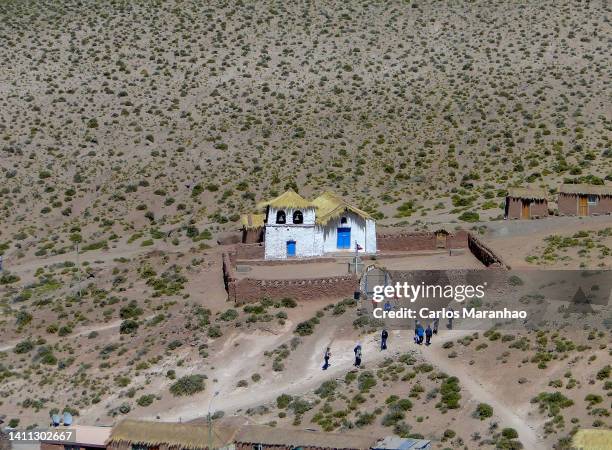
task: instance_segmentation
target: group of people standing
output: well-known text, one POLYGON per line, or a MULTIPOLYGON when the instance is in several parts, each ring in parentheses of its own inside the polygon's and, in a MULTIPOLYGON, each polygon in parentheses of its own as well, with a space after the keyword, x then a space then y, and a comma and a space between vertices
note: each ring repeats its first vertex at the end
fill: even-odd
MULTIPOLYGON (((354 349, 354 366, 359 368, 361 366, 362 358, 362 348, 361 343, 357 343, 354 349)), ((388 331, 384 328, 381 333, 380 348, 381 351, 387 350, 387 342, 389 335, 388 331)), ((323 370, 327 370, 331 366, 330 362, 331 356, 331 347, 327 347, 324 354, 324 364, 322 368, 323 370)), ((429 337, 427 341, 429 343, 429 337)), ((437 334, 437 327, 436 332, 437 334)))
MULTIPOLYGON (((427 328, 423 328, 423 326, 419 321, 415 321, 414 334, 414 340, 415 344, 422 345, 424 340, 426 345, 431 345, 431 339, 434 334, 438 334, 438 319, 433 321, 433 328, 431 324, 427 324, 427 328)), ((352 364, 356 367, 361 367, 361 359, 363 350, 359 342, 352 351, 355 355, 355 362, 352 364)), ((387 339, 389 339, 389 332, 384 328, 380 334, 380 350, 387 350, 387 339)), ((327 370, 331 365, 329 361, 331 358, 331 347, 327 347, 323 356, 323 370, 327 370)))
POLYGON ((417 319, 415 322, 415 329, 414 342, 419 345, 422 345, 424 338, 425 340, 425 345, 430 345, 432 336, 438 332, 438 326, 439 322, 436 318, 433 323, 433 329, 429 323, 425 329, 423 326, 417 319))

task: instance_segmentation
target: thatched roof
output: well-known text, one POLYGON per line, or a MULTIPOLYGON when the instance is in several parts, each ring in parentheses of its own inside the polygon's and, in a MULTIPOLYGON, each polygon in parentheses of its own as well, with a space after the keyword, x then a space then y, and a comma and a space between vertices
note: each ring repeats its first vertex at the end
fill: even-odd
POLYGON ((69 441, 63 441, 50 439, 43 442, 47 442, 54 443, 63 445, 69 443, 81 444, 82 447, 93 447, 106 448, 105 444, 111 434, 112 428, 105 426, 70 425, 70 427, 74 432, 74 434, 69 441))
POLYGON ((311 208, 315 206, 309 201, 305 199, 293 190, 289 190, 274 199, 267 201, 261 202, 257 205, 258 209, 263 209, 269 206, 275 208, 280 209, 284 208, 293 209, 311 208))
POLYGON ((315 447, 325 449, 368 449, 375 443, 376 439, 369 435, 356 434, 350 433, 333 433, 287 429, 277 429, 272 427, 261 425, 248 425, 241 428, 235 438, 235 442, 250 444, 265 444, 279 446, 304 447, 315 447))
POLYGON ((559 193, 570 194, 591 195, 608 196, 612 196, 612 186, 600 185, 578 184, 562 184, 559 189, 559 193))
MULTIPOLYGON (((107 443, 120 443, 124 442, 133 445, 158 446, 164 444, 174 447, 191 450, 204 450, 208 448, 209 437, 208 426, 198 426, 189 424, 132 420, 126 419, 115 426, 109 438, 107 443)), ((212 448, 221 448, 232 442, 236 433, 236 428, 228 427, 221 427, 214 424, 212 435, 212 448)))
MULTIPOLYGON (((343 199, 332 192, 328 191, 323 193, 312 201, 308 201, 292 190, 290 190, 271 200, 258 203, 257 208, 262 209, 269 207, 280 209, 286 208, 291 209, 316 208, 316 223, 320 225, 325 225, 331 220, 338 218, 346 212, 349 211, 365 219, 373 219, 368 213, 350 204, 343 199)), ((242 223, 247 229, 264 226, 265 215, 253 214, 246 214, 241 217, 242 223), (259 217, 261 217, 261 225, 247 225, 250 215, 251 221, 259 223, 259 217)))
POLYGON ((540 200, 547 200, 547 194, 545 190, 537 188, 523 188, 516 187, 508 189, 508 197, 515 198, 527 199, 540 200))
POLYGON ((248 230, 261 228, 264 226, 265 214, 242 214, 241 217, 241 222, 244 228, 248 230))
POLYGON ((342 215, 347 211, 349 211, 365 219, 371 219, 371 216, 367 213, 346 202, 335 194, 329 191, 322 194, 311 202, 316 206, 316 224, 325 225, 331 220, 335 219, 342 215))
POLYGON ((612 446, 612 431, 603 429, 582 429, 577 431, 572 440, 572 448, 595 450, 609 450, 612 446))

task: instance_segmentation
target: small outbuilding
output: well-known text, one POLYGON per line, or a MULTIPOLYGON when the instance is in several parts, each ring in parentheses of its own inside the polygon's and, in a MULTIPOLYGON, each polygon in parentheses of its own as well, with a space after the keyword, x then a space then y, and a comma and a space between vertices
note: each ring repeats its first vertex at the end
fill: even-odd
POLYGON ((560 215, 581 216, 588 216, 610 214, 612 213, 612 186, 602 185, 574 184, 562 184, 559 190, 558 199, 558 207, 560 215))
POLYGON ((52 430, 59 433, 70 430, 73 434, 66 440, 40 440, 40 450, 102 450, 106 449, 106 442, 111 433, 111 427, 76 425, 53 428, 52 430))
POLYGON ((372 450, 432 450, 431 440, 421 439, 403 438, 394 435, 392 436, 388 436, 376 443, 372 448, 372 450))
POLYGON ((263 242, 265 214, 244 214, 241 216, 242 230, 242 243, 249 244, 263 242))
POLYGON ((505 211, 505 219, 527 219, 548 217, 548 203, 546 191, 544 189, 532 188, 509 188, 506 198, 505 211))
POLYGON ((234 440, 236 450, 289 450, 294 449, 315 450, 368 450, 374 445, 375 439, 369 435, 350 433, 335 433, 290 429, 280 429, 262 425, 248 425, 241 428, 234 440))
POLYGON ((222 449, 229 450, 234 448, 232 443, 237 430, 233 427, 225 427, 214 424, 210 430, 207 426, 185 423, 179 423, 144 421, 126 419, 115 426, 107 441, 106 450, 203 450, 222 449))

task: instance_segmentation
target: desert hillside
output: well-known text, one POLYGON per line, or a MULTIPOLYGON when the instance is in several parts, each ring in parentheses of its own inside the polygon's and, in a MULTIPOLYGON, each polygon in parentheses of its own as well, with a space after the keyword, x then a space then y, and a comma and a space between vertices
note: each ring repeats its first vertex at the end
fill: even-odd
MULTIPOLYGON (((610 79, 610 4, 604 1, 534 0, 511 1, 289 1, 5 0, 0 3, 0 412, 11 427, 45 426, 53 413, 68 411, 83 425, 112 425, 125 417, 178 422, 202 419, 210 406, 216 420, 236 415, 278 427, 427 437, 439 448, 568 449, 571 436, 580 428, 611 429, 610 308, 584 314, 580 327, 542 322, 542 330, 442 330, 430 347, 414 345, 410 330, 392 331, 388 352, 379 349, 380 323, 371 320, 351 298, 267 299, 239 306, 229 302, 222 271, 224 246, 216 240, 240 228, 240 215, 290 188, 310 199, 330 189, 376 218, 379 232, 464 227, 492 248, 514 269, 611 269, 612 217, 558 217, 555 196, 559 183, 611 184, 612 178, 610 79), (508 187, 544 188, 553 217, 540 220, 501 221, 508 187), (321 371, 322 353, 329 345, 334 350, 331 370, 321 371), (352 367, 353 347, 363 343, 364 367, 352 367)), ((482 267, 472 253, 437 248, 428 259, 416 253, 392 260, 397 269, 456 267, 461 260, 482 267)), ((296 264, 277 277, 283 266, 242 264, 240 276, 269 280, 302 278, 308 270, 296 264)), ((347 257, 321 262, 325 277, 346 273, 347 257)))
POLYGON ((106 2, 9 1, 0 6, 0 117, 3 225, 0 241, 8 246, 33 239, 40 253, 60 252, 71 229, 81 227, 86 241, 102 241, 153 226, 171 224, 185 235, 236 227, 239 213, 253 209, 255 202, 292 186, 307 196, 332 188, 387 221, 426 216, 442 220, 498 217, 505 188, 514 185, 542 186, 552 190, 565 179, 599 183, 610 176, 608 79, 610 75, 609 6, 606 2, 555 1, 497 2, 404 1, 382 2, 106 2))

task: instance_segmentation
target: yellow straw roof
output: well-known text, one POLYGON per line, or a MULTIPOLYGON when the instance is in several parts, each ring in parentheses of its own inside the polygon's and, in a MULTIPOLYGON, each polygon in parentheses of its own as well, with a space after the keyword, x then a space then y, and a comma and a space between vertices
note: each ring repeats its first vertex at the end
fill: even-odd
POLYGON ((348 210, 365 219, 371 219, 370 215, 364 211, 359 209, 343 200, 343 199, 332 192, 326 191, 311 202, 317 207, 316 218, 316 224, 325 225, 330 221, 342 215, 348 210))
POLYGON ((244 228, 248 230, 249 229, 255 229, 264 227, 265 214, 242 214, 241 217, 241 222, 244 228))
POLYGON ((580 450, 608 450, 612 448, 612 431, 603 429, 582 429, 577 431, 572 440, 572 448, 580 450))
MULTIPOLYGON (((142 421, 128 419, 123 421, 114 427, 107 443, 117 443, 124 442, 132 445, 159 446, 164 444, 182 449, 193 450, 204 450, 208 448, 209 439, 207 426, 200 426, 178 423, 142 421)), ((218 448, 223 447, 232 442, 237 431, 235 428, 223 427, 213 425, 212 440, 212 448, 218 448)))
POLYGON ((267 207, 271 207, 279 209, 284 208, 293 209, 310 208, 314 207, 313 203, 305 199, 293 190, 289 190, 274 199, 267 201, 261 202, 257 205, 258 209, 262 209, 267 207))
POLYGON ((508 196, 512 198, 519 198, 539 200, 547 200, 547 195, 545 189, 535 188, 525 188, 515 187, 513 188, 508 188, 508 196))
POLYGON ((593 195, 608 196, 612 196, 612 186, 604 185, 575 184, 562 184, 559 190, 560 193, 569 194, 593 195))

